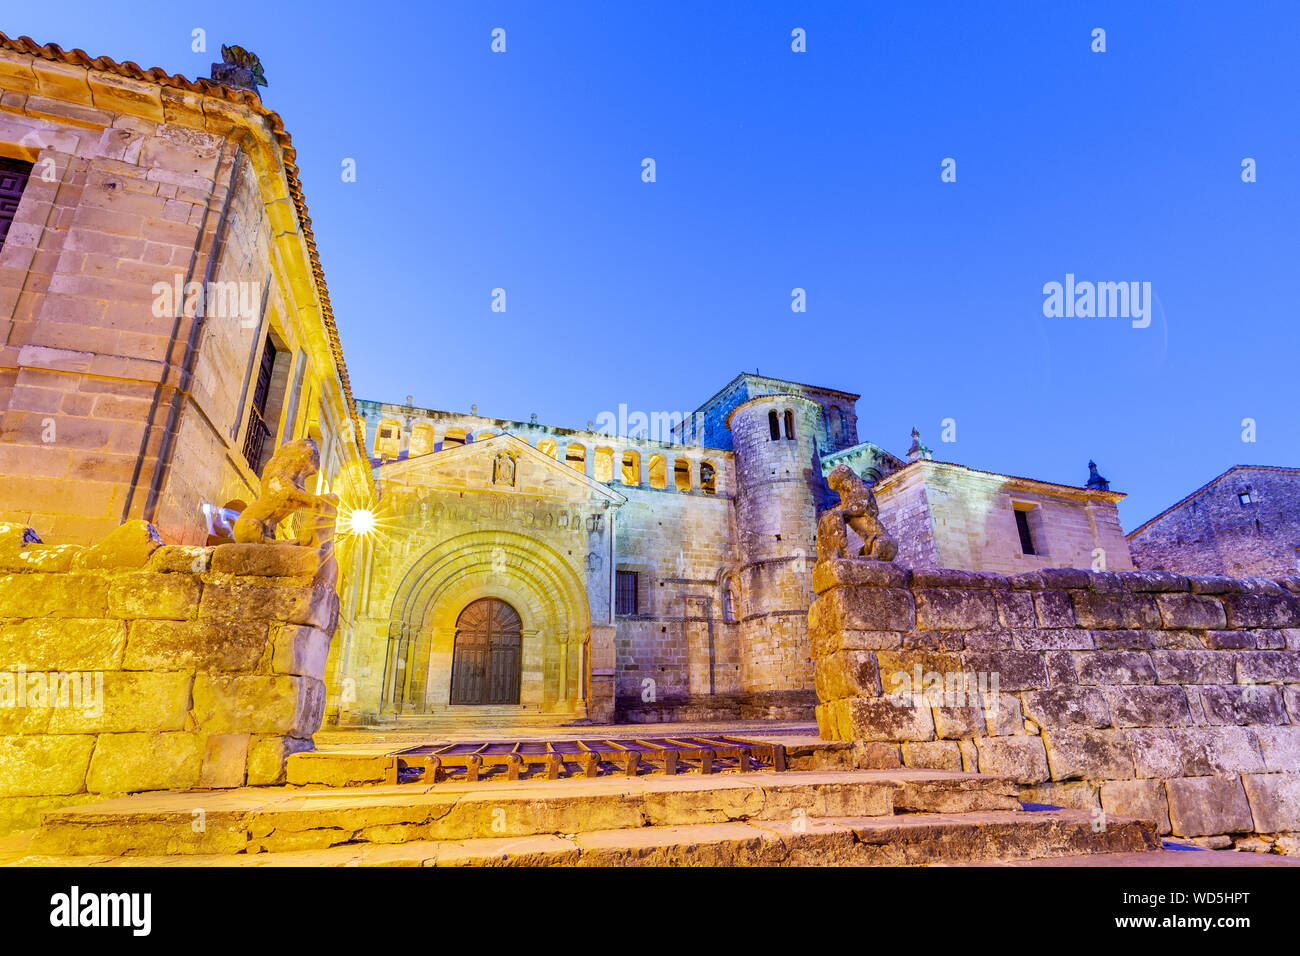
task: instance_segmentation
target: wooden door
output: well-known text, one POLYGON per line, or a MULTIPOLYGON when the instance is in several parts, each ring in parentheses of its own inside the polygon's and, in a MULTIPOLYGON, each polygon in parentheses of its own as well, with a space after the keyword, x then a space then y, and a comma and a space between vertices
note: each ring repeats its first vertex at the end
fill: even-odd
POLYGON ((457 621, 454 643, 450 700, 450 704, 519 704, 520 689, 522 637, 520 617, 510 605, 496 598, 485 598, 473 602, 462 611, 457 621))

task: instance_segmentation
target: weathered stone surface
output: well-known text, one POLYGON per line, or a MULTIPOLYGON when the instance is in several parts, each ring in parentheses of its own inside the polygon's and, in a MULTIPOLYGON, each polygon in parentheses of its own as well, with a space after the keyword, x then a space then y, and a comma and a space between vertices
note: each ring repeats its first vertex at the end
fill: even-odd
POLYGON ((1133 756, 1136 776, 1140 778, 1168 778, 1181 776, 1184 772, 1184 753, 1188 750, 1185 734, 1168 729, 1143 729, 1122 730, 1127 751, 1133 756))
MULTIPOLYGON (((880 695, 880 685, 877 669, 876 654, 870 651, 840 651, 833 654, 818 658, 815 663, 815 686, 819 699, 824 701, 861 695, 875 697, 880 695)), ((324 653, 319 654, 320 673, 323 677, 324 653)), ((328 652, 328 640, 324 645, 324 652, 328 652)), ((276 670, 282 670, 277 664, 276 670)), ((296 671, 282 671, 292 673, 296 671)))
POLYGON ((1161 626, 1162 620, 1154 599, 1149 594, 1123 591, 1094 591, 1079 590, 1070 592, 1076 618, 1080 626, 1092 629, 1117 628, 1153 628, 1161 626))
MULTIPOLYGON (((277 673, 303 676, 323 680, 331 641, 330 635, 318 629, 297 625, 281 624, 273 627, 273 647, 272 670, 277 673)), ((848 654, 857 653, 870 658, 870 652, 842 652, 848 654)))
POLYGON ((906 766, 924 769, 940 769, 961 771, 962 767, 961 753, 957 742, 952 740, 942 740, 930 742, 909 742, 902 745, 903 761, 906 766))
POLYGON ((108 600, 108 579, 100 575, 73 573, 55 575, 20 573, 0 576, 0 619, 49 618, 101 618, 105 616, 108 600))
POLYGON ((1056 590, 1044 590, 1033 593, 1039 626, 1043 628, 1074 628, 1077 624, 1072 603, 1068 591, 1056 590))
POLYGON ((1277 650, 1272 651, 1243 652, 1235 655, 1237 666, 1237 679, 1239 683, 1256 682, 1300 683, 1300 651, 1277 650))
POLYGON ((915 625, 915 605, 911 592, 900 588, 867 587, 853 588, 838 587, 820 595, 810 611, 810 628, 839 628, 863 631, 911 631, 915 625))
POLYGON ((1099 650, 1145 650, 1157 646, 1152 634, 1159 633, 1148 630, 1117 629, 1108 629, 1086 632, 1091 636, 1093 646, 1099 650))
POLYGON ((1037 784, 1049 779, 1048 765, 1041 737, 1032 735, 976 738, 975 743, 978 749, 980 772, 1011 777, 1021 784, 1037 784))
POLYGON ((34 797, 73 794, 83 791, 88 767, 96 739, 93 735, 34 735, 30 736, 0 736, 0 796, 27 796, 34 797))
POLYGON ((293 578, 311 578, 316 574, 321 560, 319 552, 313 548, 303 547, 287 542, 240 544, 233 543, 218 545, 212 551, 212 571, 242 575, 293 578))
POLYGON ((1224 594, 1223 601, 1229 626, 1234 628, 1272 627, 1277 628, 1288 628, 1300 626, 1300 601, 1291 593, 1284 592, 1276 594, 1255 593, 1224 594))
POLYGON ((815 593, 820 594, 833 588, 843 586, 853 587, 868 586, 890 588, 908 588, 912 574, 908 568, 891 562, 871 561, 856 559, 832 558, 818 561, 814 568, 813 587, 815 593))
POLYGON ((201 588, 199 578, 190 575, 142 573, 114 576, 109 588, 109 612, 112 616, 129 619, 157 619, 186 620, 196 616, 199 604, 201 588))
POLYGON ((1041 590, 1047 587, 1045 580, 1040 573, 1032 572, 1022 572, 1008 577, 1008 582, 1011 588, 1017 590, 1041 590))
POLYGON ((1077 685, 1079 679, 1072 654, 1068 652, 1047 652, 1045 656, 1049 677, 1053 687, 1077 685))
POLYGON ((231 788, 243 786, 245 782, 247 761, 250 743, 250 734, 232 734, 228 735, 210 735, 204 740, 203 757, 199 777, 196 785, 200 788, 231 788))
POLYGON ((1077 726, 1100 728, 1109 726, 1111 722, 1108 704, 1105 696, 1099 688, 1091 687, 1073 686, 1029 693, 1025 693, 1022 698, 1026 716, 1041 726, 1051 728, 1077 726))
POLYGON ((1200 688, 1200 697, 1207 721, 1212 724, 1279 724, 1284 722, 1284 712, 1282 698, 1278 688, 1268 685, 1227 686, 1205 686, 1200 688))
POLYGON ((1285 726, 1264 726, 1252 729, 1259 743, 1266 770, 1273 771, 1300 772, 1300 724, 1293 723, 1285 726))
POLYGON ((912 572, 911 586, 914 590, 931 589, 992 589, 1005 590, 1010 586, 1004 575, 994 573, 957 569, 916 568, 912 572))
POLYGON ((154 551, 146 565, 146 570, 153 573, 187 573, 197 574, 210 570, 212 553, 213 549, 209 547, 178 545, 164 545, 154 551))
MULTIPOLYGON (((338 603, 337 596, 331 587, 323 585, 312 588, 250 584, 240 581, 232 584, 209 583, 204 586, 199 609, 199 618, 203 620, 224 621, 271 620, 306 625, 332 632, 335 624, 338 603)), ((840 593, 844 589, 837 589, 832 595, 840 593)))
POLYGON ((1037 622, 1032 595, 1021 591, 1000 590, 995 592, 999 621, 1002 627, 1011 628, 1034 628, 1037 622))
POLYGON ((86 780, 87 790, 96 793, 116 793, 188 788, 196 785, 203 760, 202 739, 194 733, 119 733, 103 734, 98 737, 86 780))
POLYGON ((11 671, 21 667, 29 671, 103 670, 120 666, 127 641, 126 624, 118 621, 98 619, 55 619, 38 617, 16 622, 0 622, 0 668, 11 671))
POLYGON ((814 657, 827 655, 840 651, 849 651, 887 649, 894 649, 900 647, 902 635, 895 631, 836 630, 823 629, 810 629, 810 648, 814 657))
POLYGON ((73 568, 79 570, 130 568, 143 568, 154 551, 162 545, 162 540, 152 525, 142 520, 130 520, 125 522, 95 545, 80 552, 73 560, 73 568))
POLYGON ((293 754, 311 751, 314 745, 311 739, 276 736, 253 736, 249 747, 247 766, 247 784, 252 786, 284 784, 286 777, 286 760, 293 754))
POLYGON ((253 622, 228 622, 222 623, 193 621, 139 620, 131 623, 122 665, 127 670, 227 671, 232 672, 252 670, 262 657, 268 642, 268 624, 253 622))
POLYGON ((898 706, 889 698, 853 698, 842 702, 845 706, 844 729, 848 735, 845 739, 875 741, 922 741, 934 739, 934 726, 930 706, 898 706))
POLYGON ((1235 682, 1235 662, 1230 655, 1209 651, 1157 651, 1150 652, 1150 659, 1155 669, 1158 684, 1229 684, 1235 682))
POLYGON ((1049 685, 1044 658, 1039 652, 1006 651, 1002 652, 970 652, 965 655, 965 669, 974 673, 988 675, 988 684, 992 687, 992 675, 997 675, 997 686, 1001 692, 1046 689, 1049 685))
POLYGON ((1027 651, 1093 649, 1095 645, 1092 632, 1079 628, 1031 629, 1014 631, 1014 640, 1019 649, 1027 651))
MULTIPOLYGON (((965 649, 973 651, 1008 651, 1016 649, 1014 636, 1016 632, 1012 630, 975 630, 963 632, 959 635, 962 639, 965 649)), ((934 634, 943 632, 928 632, 934 634)))
POLYGON ((1062 780, 1080 777, 1092 779, 1125 779, 1135 777, 1133 758, 1128 750, 1122 733, 1115 731, 1070 728, 1066 729, 1045 729, 1043 735, 1052 779, 1062 780))
POLYGON ((102 681, 102 700, 99 692, 92 693, 87 707, 86 680, 82 680, 82 706, 52 706, 47 733, 54 734, 111 733, 142 731, 179 731, 185 729, 189 707, 191 676, 182 673, 108 672, 96 675, 95 685, 102 681))
POLYGON ((1042 568, 1038 572, 1048 588, 1057 589, 1064 589, 1087 588, 1092 585, 1087 571, 1081 569, 1067 568, 1042 568))
POLYGON ((1168 801, 1164 784, 1161 780, 1106 781, 1101 788, 1101 802, 1104 812, 1111 815, 1131 817, 1154 822, 1160 834, 1168 834, 1171 830, 1168 801))
POLYGON ((1267 769, 1255 730, 1251 728, 1231 726, 1192 728, 1178 734, 1182 756, 1182 775, 1191 776, 1218 775, 1262 772, 1267 769))
POLYGON ((1187 579, 1193 593, 1215 595, 1241 592, 1243 587, 1239 579, 1223 576, 1188 575, 1187 579))
POLYGON ((1221 602, 1215 598, 1186 593, 1158 594, 1156 599, 1165 628, 1192 628, 1196 629, 1221 628, 1226 627, 1226 617, 1221 602))
POLYGON ((1097 651, 1093 652, 1079 652, 1075 654, 1079 683, 1089 685, 1105 685, 1154 683, 1156 673, 1149 653, 1132 651, 1097 651))
POLYGON ((1167 786, 1172 833, 1179 836, 1196 836, 1251 831, 1253 823, 1250 808, 1241 781, 1235 777, 1202 776, 1169 780, 1167 786))
POLYGON ((1241 779, 1252 812, 1255 831, 1261 833, 1280 833, 1290 831, 1300 831, 1300 774, 1290 773, 1244 774, 1241 779))
POLYGON ((283 675, 266 676, 260 675, 237 676, 199 673, 195 679, 193 694, 193 713, 199 729, 210 734, 245 733, 265 734, 274 733, 306 738, 319 729, 324 707, 324 688, 322 682, 311 678, 283 675))
POLYGON ((989 590, 945 588, 915 589, 917 627, 928 630, 954 630, 958 631, 996 627, 998 623, 997 608, 994 594, 989 590))
POLYGON ((1181 727, 1192 723, 1185 691, 1179 686, 1121 686, 1106 689, 1106 694, 1115 727, 1181 727))
POLYGON ((1122 584, 1131 591, 1169 592, 1188 591, 1192 585, 1186 576, 1170 572, 1150 570, 1138 570, 1123 573, 1122 578, 1122 584))

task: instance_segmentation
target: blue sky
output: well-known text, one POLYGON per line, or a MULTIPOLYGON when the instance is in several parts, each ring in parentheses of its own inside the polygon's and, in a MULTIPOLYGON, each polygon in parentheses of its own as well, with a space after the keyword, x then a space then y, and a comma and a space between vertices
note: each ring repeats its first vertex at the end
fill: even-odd
POLYGON ((259 54, 270 83, 263 96, 291 130, 356 395, 497 416, 580 427, 606 409, 691 410, 742 369, 859 392, 859 434, 901 454, 916 424, 938 457, 992 470, 1082 484, 1089 456, 1129 499, 1120 506, 1128 530, 1234 463, 1300 464, 1296 394, 1300 131, 1296 108, 1298 3, 522 3, 178 3, 68 1, 8 7, 0 30, 190 75, 206 75, 224 41, 259 54), (1157 306, 1149 329, 1120 318, 1045 318, 1042 287, 1071 273, 1081 281, 1150 281, 1157 306), (206 29, 209 53, 191 52, 192 29, 206 29), (1257 160, 1258 182, 1241 182, 1243 158, 1257 160), (790 311, 793 288, 806 289, 807 313, 790 311), (941 161, 957 160, 957 182, 941 183, 941 161), (807 31, 807 53, 791 52, 793 28, 807 31), (491 52, 491 30, 506 29, 506 53, 491 52), (1093 28, 1106 29, 1106 53, 1091 52, 1093 28), (491 311, 492 289, 506 289, 506 313, 491 311), (945 418, 956 420, 956 443, 939 441, 945 418), (641 181, 643 158, 656 160, 657 182, 641 181), (342 182, 343 159, 357 160, 357 182, 342 182), (1242 442, 1242 419, 1256 420, 1256 442, 1242 442))

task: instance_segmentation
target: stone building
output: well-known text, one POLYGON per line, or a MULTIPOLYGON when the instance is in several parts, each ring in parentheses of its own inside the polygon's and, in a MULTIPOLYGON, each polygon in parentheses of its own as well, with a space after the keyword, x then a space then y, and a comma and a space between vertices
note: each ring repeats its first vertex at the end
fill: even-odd
POLYGON ((1237 465, 1222 473, 1127 535, 1134 561, 1139 568, 1195 574, 1216 574, 1236 577, 1293 575, 1300 571, 1300 468, 1237 465))
POLYGON ((356 411, 290 142, 279 116, 261 106, 252 72, 230 62, 215 65, 223 83, 177 76, 0 35, 0 519, 31 526, 48 541, 90 543, 130 518, 145 518, 171 543, 201 543, 223 537, 221 508, 237 511, 258 494, 261 467, 280 442, 310 436, 322 449, 321 487, 358 499, 373 493, 371 475, 350 423, 356 411))
POLYGON ((834 500, 824 476, 843 462, 876 484, 883 519, 901 540, 903 560, 923 566, 1015 571, 1051 566, 1095 567, 1101 553, 1110 568, 1131 568, 1115 505, 1123 496, 1101 485, 1081 488, 992 474, 932 460, 914 449, 910 463, 857 436, 856 394, 743 373, 690 414, 607 414, 584 430, 366 401, 358 402, 381 494, 378 532, 344 569, 346 616, 356 620, 336 641, 329 678, 343 720, 456 717, 642 720, 810 716, 815 697, 807 634, 817 515, 834 500))

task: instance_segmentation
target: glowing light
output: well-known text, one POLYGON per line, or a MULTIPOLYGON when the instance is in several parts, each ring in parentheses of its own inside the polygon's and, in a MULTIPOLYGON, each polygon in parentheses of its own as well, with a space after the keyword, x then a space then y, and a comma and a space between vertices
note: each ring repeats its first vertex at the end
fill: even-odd
POLYGON ((338 521, 338 529, 341 534, 366 537, 376 534, 379 528, 379 519, 375 512, 368 508, 344 508, 340 509, 338 521))

